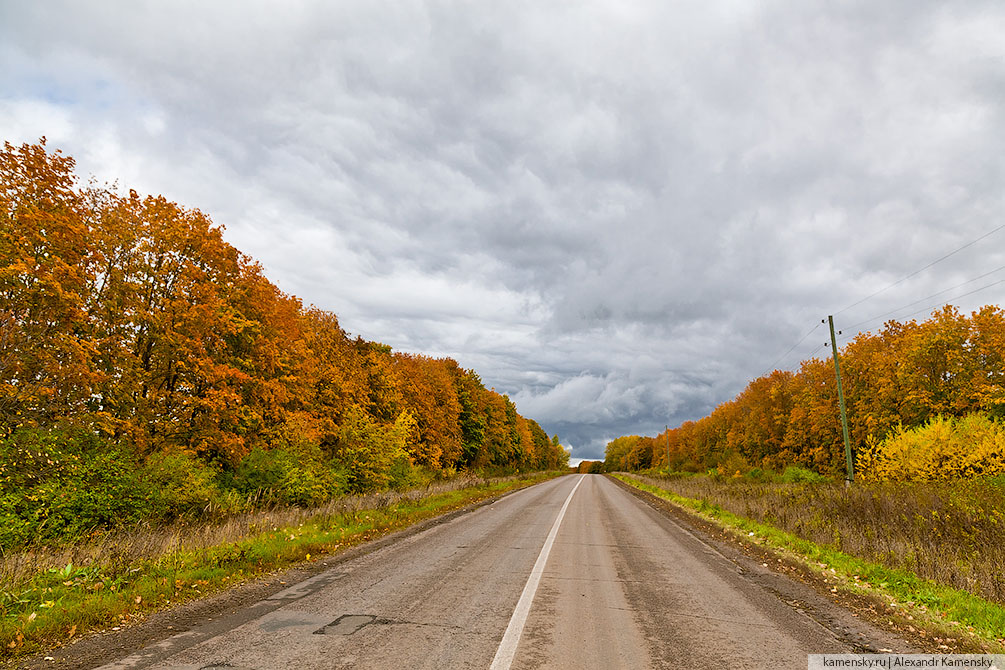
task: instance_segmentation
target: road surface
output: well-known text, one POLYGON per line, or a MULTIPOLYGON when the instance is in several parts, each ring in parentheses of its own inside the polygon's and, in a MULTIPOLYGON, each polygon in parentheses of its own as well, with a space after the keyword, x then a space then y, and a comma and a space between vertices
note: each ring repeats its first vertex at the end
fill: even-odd
POLYGON ((241 669, 386 668, 806 668, 806 654, 852 652, 881 646, 905 652, 905 645, 864 624, 806 587, 695 534, 601 475, 572 475, 522 490, 443 523, 356 557, 255 605, 162 641, 103 668, 241 669))

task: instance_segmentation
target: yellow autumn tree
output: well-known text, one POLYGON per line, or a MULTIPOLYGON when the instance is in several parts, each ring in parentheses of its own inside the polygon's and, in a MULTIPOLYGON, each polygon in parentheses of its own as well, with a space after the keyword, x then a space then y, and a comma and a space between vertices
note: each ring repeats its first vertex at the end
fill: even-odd
POLYGON ((391 425, 382 425, 358 406, 352 406, 347 411, 339 430, 336 456, 347 471, 349 485, 354 492, 385 488, 390 480, 390 466, 399 459, 407 458, 409 449, 415 438, 416 420, 409 412, 403 411, 391 425))

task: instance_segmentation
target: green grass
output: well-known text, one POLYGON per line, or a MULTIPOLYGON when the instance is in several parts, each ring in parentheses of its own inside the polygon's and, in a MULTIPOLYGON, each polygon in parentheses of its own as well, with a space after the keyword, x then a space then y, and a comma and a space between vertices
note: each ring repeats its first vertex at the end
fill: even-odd
POLYGON ((189 550, 181 544, 157 557, 124 563, 48 568, 0 592, 0 647, 6 661, 64 643, 89 631, 124 625, 152 611, 211 593, 243 581, 323 555, 332 554, 414 524, 516 488, 526 487, 562 473, 540 473, 521 477, 489 482, 415 499, 406 498, 384 507, 321 515, 294 526, 266 528, 238 540, 218 545, 189 550))
POLYGON ((685 497, 626 475, 612 475, 634 487, 666 500, 718 525, 802 563, 835 583, 835 588, 878 596, 905 612, 905 617, 912 617, 915 626, 929 626, 938 633, 949 631, 980 644, 986 651, 999 653, 1005 649, 1005 607, 978 597, 970 593, 942 585, 920 577, 908 570, 890 568, 799 537, 769 524, 752 520, 732 513, 706 500, 685 497))

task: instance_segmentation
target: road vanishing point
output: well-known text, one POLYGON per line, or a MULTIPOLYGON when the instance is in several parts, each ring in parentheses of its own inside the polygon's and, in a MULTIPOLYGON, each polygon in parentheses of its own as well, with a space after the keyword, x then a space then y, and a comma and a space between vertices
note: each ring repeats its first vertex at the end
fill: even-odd
POLYGON ((416 668, 807 668, 807 654, 860 652, 874 650, 910 651, 907 644, 857 618, 808 587, 687 526, 601 475, 570 475, 523 489, 365 551, 331 561, 327 570, 245 608, 235 609, 103 666, 104 670, 151 668, 185 670, 247 669, 416 668))

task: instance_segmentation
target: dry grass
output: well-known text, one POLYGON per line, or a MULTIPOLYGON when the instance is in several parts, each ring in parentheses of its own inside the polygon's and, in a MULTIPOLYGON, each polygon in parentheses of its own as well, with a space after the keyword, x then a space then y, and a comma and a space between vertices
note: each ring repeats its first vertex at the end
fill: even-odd
POLYGON ((69 564, 79 567, 101 566, 112 576, 143 560, 155 559, 181 551, 198 551, 239 541, 267 530, 295 527, 310 521, 323 521, 365 510, 385 509, 404 501, 417 501, 432 495, 446 493, 489 482, 504 482, 518 477, 499 478, 458 477, 448 481, 432 483, 425 487, 402 492, 392 491, 341 497, 314 508, 277 507, 241 514, 221 517, 217 510, 206 509, 207 521, 196 522, 184 521, 161 527, 139 527, 123 531, 96 534, 87 540, 58 546, 39 545, 0 555, 0 591, 12 591, 47 569, 64 567, 69 564))
POLYGON ((688 498, 706 501, 734 514, 778 527, 809 541, 896 569, 906 569, 924 578, 1005 605, 1005 482, 1001 479, 948 482, 883 483, 856 484, 848 489, 837 483, 807 484, 758 483, 740 479, 719 481, 706 476, 681 476, 659 477, 635 475, 641 481, 688 498))

